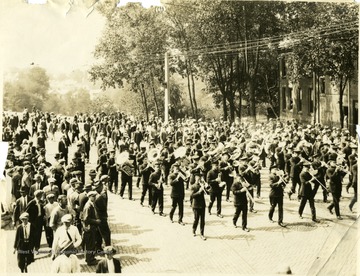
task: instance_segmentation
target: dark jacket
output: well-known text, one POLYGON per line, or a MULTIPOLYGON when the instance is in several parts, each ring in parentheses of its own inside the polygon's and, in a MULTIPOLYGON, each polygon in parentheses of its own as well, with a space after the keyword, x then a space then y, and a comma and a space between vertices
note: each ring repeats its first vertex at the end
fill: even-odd
POLYGON ((173 173, 169 175, 170 182, 171 188, 172 186, 171 193, 171 197, 174 198, 179 198, 184 199, 185 194, 184 187, 184 183, 183 179, 180 178, 176 179, 178 175, 178 174, 173 173))
POLYGON ((242 185, 239 181, 234 181, 234 182, 231 187, 231 190, 234 196, 234 206, 240 206, 244 205, 246 206, 248 202, 247 199, 246 190, 242 190, 243 186, 242 185))
POLYGON ((302 171, 300 174, 300 180, 301 184, 299 194, 300 196, 309 197, 313 196, 313 192, 310 180, 312 179, 312 177, 309 172, 302 171))
POLYGON ((276 175, 272 174, 270 176, 270 185, 271 191, 270 189, 269 197, 283 197, 284 183, 280 182, 279 184, 278 182, 280 179, 280 177, 276 175))
POLYGON ((195 184, 191 186, 191 192, 190 199, 192 204, 192 208, 198 209, 205 208, 206 206, 204 194, 204 191, 200 191, 200 184, 195 184))
MULTIPOLYGON (((107 260, 106 259, 102 259, 97 265, 96 269, 96 273, 109 273, 107 264, 107 260)), ((121 265, 119 260, 114 258, 113 259, 115 271, 115 273, 121 273, 121 265)))

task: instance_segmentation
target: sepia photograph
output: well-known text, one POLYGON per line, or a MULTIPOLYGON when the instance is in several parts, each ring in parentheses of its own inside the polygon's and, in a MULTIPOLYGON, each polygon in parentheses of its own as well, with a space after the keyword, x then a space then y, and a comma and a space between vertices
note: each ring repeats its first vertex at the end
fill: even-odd
POLYGON ((0 107, 1 111, 0 172, 1 202, 0 273, 9 274, 65 273, 88 274, 97 273, 215 275, 358 275, 358 144, 360 135, 358 106, 359 48, 359 4, 353 1, 132 0, 0 0, 0 107))

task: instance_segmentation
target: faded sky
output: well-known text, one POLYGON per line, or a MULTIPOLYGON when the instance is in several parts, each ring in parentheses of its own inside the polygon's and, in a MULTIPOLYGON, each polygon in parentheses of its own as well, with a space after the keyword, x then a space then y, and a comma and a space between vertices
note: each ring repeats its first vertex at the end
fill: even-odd
MULTIPOLYGON (((89 4, 82 0, 82 5, 74 5, 65 17, 65 14, 69 7, 66 0, 54 0, 45 5, 30 5, 21 0, 0 0, 0 43, 1 55, 0 61, 2 62, 4 71, 12 67, 16 67, 23 68, 29 66, 33 61, 35 65, 43 67, 51 73, 63 73, 70 72, 75 69, 82 69, 86 70, 94 61, 92 53, 104 27, 105 19, 95 11, 87 18, 85 17, 90 10, 85 7, 89 4)), ((75 0, 75 3, 80 2, 75 0)))

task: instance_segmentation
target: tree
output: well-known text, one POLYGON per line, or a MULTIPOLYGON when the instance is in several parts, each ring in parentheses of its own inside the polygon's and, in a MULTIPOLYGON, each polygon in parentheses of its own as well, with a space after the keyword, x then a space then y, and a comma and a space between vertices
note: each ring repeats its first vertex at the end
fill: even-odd
POLYGON ((358 6, 351 3, 302 3, 301 7, 299 3, 292 3, 287 6, 287 17, 282 18, 285 26, 291 31, 296 30, 297 32, 307 30, 302 36, 297 35, 293 40, 293 44, 291 47, 290 62, 291 70, 288 70, 293 81, 296 82, 302 77, 311 77, 314 71, 318 83, 320 77, 327 75, 338 88, 339 94, 339 122, 342 128, 344 116, 343 111, 343 96, 349 80, 353 78, 358 69, 355 66, 355 62, 358 58, 358 6))
POLYGON ((4 86, 4 108, 16 111, 20 111, 26 107, 30 109, 34 106, 41 110, 43 106, 44 101, 47 99, 50 86, 49 79, 45 69, 37 66, 21 70, 18 72, 18 76, 16 80, 11 82, 6 82, 4 86))
POLYGON ((167 41, 167 29, 163 22, 162 16, 158 14, 154 8, 146 9, 137 4, 129 4, 124 7, 115 9, 117 10, 101 8, 101 10, 107 18, 107 24, 103 35, 95 50, 95 57, 101 60, 101 63, 93 66, 89 71, 92 81, 101 80, 103 89, 110 87, 123 87, 124 81, 128 82, 132 91, 141 95, 141 101, 145 113, 148 119, 149 113, 149 102, 153 103, 157 113, 160 117, 160 104, 156 95, 157 83, 163 83, 164 79, 164 67, 163 55, 166 51, 167 41))

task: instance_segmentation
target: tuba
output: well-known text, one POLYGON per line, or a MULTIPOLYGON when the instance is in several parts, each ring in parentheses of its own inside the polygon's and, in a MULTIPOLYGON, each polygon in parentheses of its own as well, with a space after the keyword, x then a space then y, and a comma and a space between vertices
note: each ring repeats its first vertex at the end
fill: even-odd
POLYGON ((152 148, 154 149, 149 150, 148 155, 148 160, 151 164, 152 163, 156 161, 160 158, 160 149, 156 148, 152 148))

